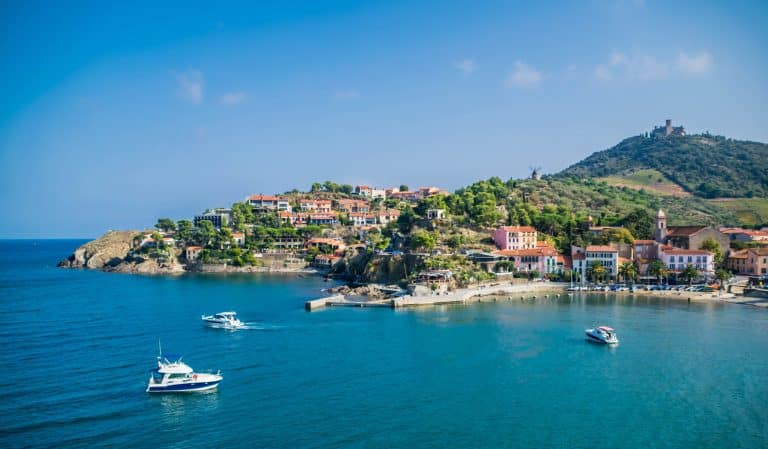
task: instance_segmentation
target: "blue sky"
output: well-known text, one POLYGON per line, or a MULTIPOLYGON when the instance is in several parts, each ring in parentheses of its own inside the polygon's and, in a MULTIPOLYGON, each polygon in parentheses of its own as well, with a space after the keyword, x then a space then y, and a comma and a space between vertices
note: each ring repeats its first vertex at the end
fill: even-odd
POLYGON ((158 216, 185 218, 211 206, 228 205, 250 193, 269 193, 307 187, 315 180, 379 185, 434 185, 454 189, 489 176, 524 177, 534 164, 551 173, 669 118, 693 132, 706 131, 742 139, 768 141, 768 29, 764 26, 768 11, 766 2, 666 2, 650 0, 592 0, 561 2, 392 1, 362 2, 317 0, 309 2, 219 2, 214 6, 186 1, 158 6, 149 2, 4 2, 0 7, 0 204, 4 213, 0 237, 93 237, 108 229, 150 227, 158 216))

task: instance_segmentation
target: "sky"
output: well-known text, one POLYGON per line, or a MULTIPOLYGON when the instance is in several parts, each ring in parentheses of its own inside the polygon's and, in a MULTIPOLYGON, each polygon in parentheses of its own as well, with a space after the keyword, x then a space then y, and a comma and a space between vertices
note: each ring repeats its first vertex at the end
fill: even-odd
POLYGON ((547 1, 313 1, 265 2, 0 2, 0 167, 0 238, 96 237, 109 229, 141 229, 153 225, 158 217, 189 218, 207 208, 230 205, 248 195, 309 188, 313 181, 386 186, 436 186, 453 190, 480 179, 526 177, 534 165, 552 174, 629 136, 648 131, 668 118, 693 133, 705 132, 768 143, 768 2, 619 0, 547 1))

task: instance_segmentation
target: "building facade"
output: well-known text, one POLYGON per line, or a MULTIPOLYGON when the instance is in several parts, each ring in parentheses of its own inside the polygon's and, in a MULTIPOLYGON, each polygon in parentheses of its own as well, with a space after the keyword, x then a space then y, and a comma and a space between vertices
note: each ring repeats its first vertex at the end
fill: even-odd
POLYGON ((493 239, 499 249, 504 250, 532 249, 537 247, 537 232, 535 228, 530 226, 504 226, 497 229, 493 234, 493 239))

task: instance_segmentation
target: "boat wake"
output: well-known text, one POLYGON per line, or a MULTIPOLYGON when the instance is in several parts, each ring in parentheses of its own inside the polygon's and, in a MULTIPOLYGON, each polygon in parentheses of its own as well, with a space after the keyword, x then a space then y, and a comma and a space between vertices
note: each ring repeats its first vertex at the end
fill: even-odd
POLYGON ((242 330, 255 330, 268 331, 279 330, 285 328, 285 326, 273 324, 256 322, 243 322, 241 325, 234 327, 230 325, 218 324, 207 324, 206 327, 214 329, 221 329, 233 331, 242 330))

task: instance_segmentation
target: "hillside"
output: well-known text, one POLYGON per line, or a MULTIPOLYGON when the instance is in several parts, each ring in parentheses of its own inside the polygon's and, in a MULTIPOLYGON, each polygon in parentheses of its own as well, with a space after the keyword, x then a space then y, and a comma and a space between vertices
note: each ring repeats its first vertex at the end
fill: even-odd
MULTIPOLYGON (((685 192, 704 198, 730 197, 735 198, 768 197, 768 145, 763 143, 728 139, 720 136, 702 135, 659 137, 636 136, 626 139, 610 149, 598 152, 560 172, 556 177, 588 177, 601 178, 613 185, 654 190, 669 188, 669 181, 681 188, 676 196, 684 196, 685 192), (662 174, 656 179, 642 179, 654 171, 662 174)), ((675 194, 674 187, 667 194, 675 194)))

